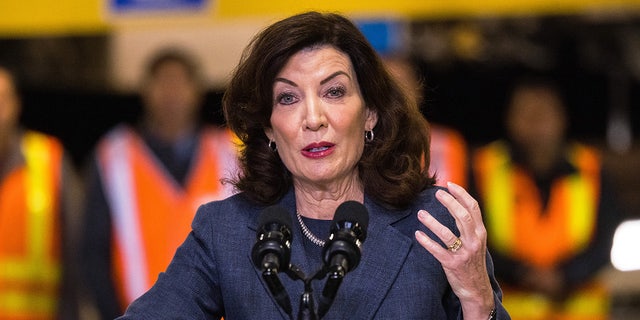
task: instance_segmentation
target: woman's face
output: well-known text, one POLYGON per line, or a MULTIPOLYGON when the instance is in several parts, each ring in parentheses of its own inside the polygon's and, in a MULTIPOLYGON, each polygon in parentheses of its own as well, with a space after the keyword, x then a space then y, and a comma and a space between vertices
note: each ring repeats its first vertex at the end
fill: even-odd
POLYGON ((277 151, 296 182, 326 185, 350 181, 357 176, 356 164, 361 157, 364 147, 364 131, 373 129, 377 120, 377 114, 365 107, 355 72, 348 55, 329 45, 304 49, 292 56, 277 76, 273 85, 273 108, 270 122, 272 127, 265 130, 268 138, 276 142, 277 151))

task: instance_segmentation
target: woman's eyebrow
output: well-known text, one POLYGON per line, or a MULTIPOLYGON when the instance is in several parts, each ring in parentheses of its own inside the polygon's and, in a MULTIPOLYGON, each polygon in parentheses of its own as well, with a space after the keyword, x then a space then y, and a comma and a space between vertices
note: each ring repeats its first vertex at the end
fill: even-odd
POLYGON ((273 81, 276 82, 283 82, 292 86, 297 87, 297 84, 294 82, 290 80, 283 78, 277 78, 273 81))
POLYGON ((342 71, 338 71, 336 72, 335 72, 320 82, 321 86, 322 85, 341 74, 342 74, 350 78, 350 77, 346 72, 342 71))
MULTIPOLYGON (((342 71, 337 71, 330 75, 326 78, 321 81, 320 84, 322 85, 328 82, 339 75, 344 75, 350 78, 350 77, 346 72, 342 71)), ((288 84, 292 86, 297 87, 297 84, 294 82, 285 78, 281 78, 279 77, 274 80, 274 82, 282 82, 288 84)))

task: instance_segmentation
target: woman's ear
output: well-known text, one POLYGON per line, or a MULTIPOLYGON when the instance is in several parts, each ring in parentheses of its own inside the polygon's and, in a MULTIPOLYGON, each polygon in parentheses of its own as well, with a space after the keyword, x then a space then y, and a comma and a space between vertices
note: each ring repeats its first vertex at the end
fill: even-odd
POLYGON ((273 141, 273 129, 268 127, 266 128, 264 128, 264 132, 267 137, 270 140, 268 141, 273 141))
POLYGON ((367 113, 366 117, 365 126, 365 130, 373 130, 373 129, 376 125, 378 120, 378 116, 377 111, 367 108, 366 113, 367 113))

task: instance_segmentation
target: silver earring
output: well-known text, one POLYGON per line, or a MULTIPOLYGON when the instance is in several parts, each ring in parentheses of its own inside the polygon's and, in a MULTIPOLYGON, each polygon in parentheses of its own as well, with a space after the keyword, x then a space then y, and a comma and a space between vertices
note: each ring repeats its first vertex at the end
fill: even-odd
POLYGON ((269 148, 272 152, 276 152, 277 151, 277 147, 275 141, 273 140, 269 140, 268 145, 269 148))
POLYGON ((365 141, 368 142, 372 142, 374 139, 374 132, 372 130, 368 130, 364 132, 365 141))

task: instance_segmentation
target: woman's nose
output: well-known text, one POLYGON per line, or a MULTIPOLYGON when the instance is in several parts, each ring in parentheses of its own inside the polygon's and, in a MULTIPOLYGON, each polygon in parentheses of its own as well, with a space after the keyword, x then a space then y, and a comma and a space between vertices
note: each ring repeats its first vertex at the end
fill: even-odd
POLYGON ((320 99, 316 98, 310 98, 306 104, 306 108, 305 127, 310 130, 318 130, 323 127, 327 127, 327 119, 325 115, 325 111, 322 103, 320 99))

